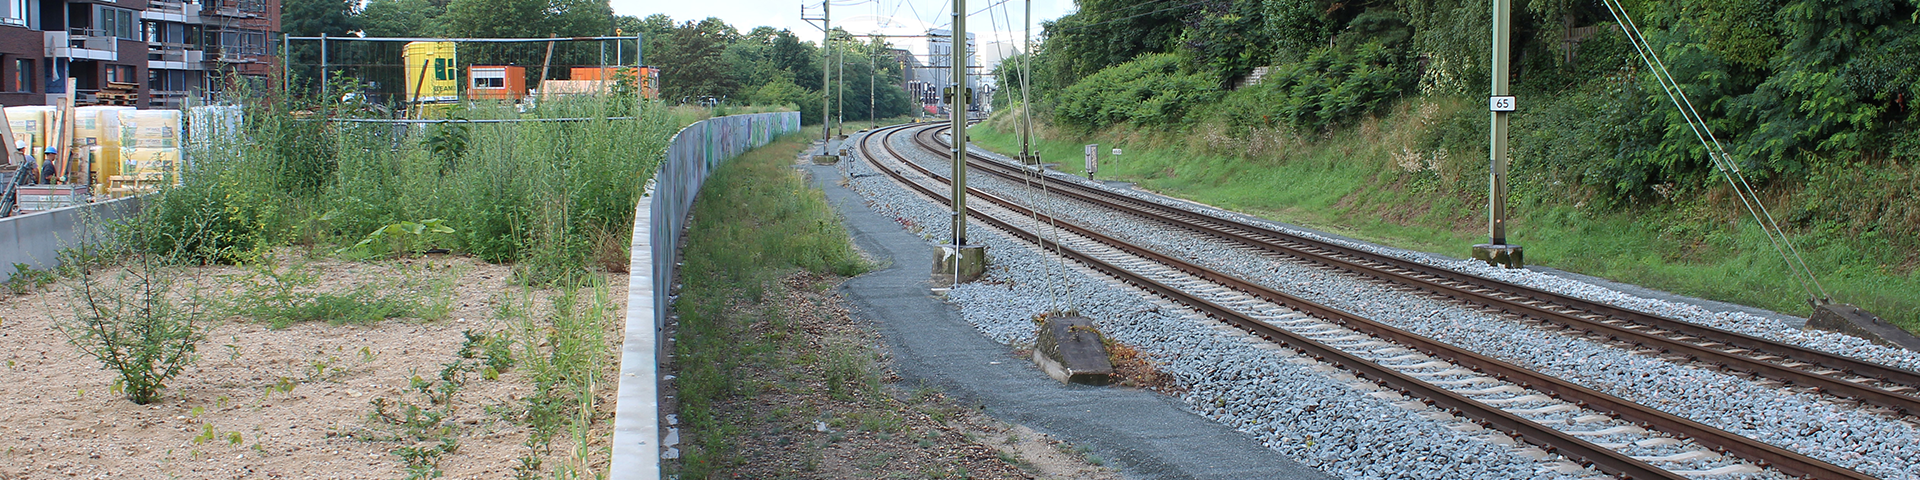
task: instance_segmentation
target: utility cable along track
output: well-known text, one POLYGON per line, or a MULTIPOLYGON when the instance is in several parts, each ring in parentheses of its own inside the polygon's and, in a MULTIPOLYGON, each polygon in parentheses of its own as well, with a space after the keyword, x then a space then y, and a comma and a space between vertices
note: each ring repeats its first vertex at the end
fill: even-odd
MULTIPOLYGON (((1088 229, 1052 218, 970 187, 968 193, 995 206, 969 210, 968 215, 993 228, 1009 232, 1130 285, 1191 308, 1241 330, 1272 341, 1414 397, 1414 401, 1465 417, 1611 475, 1632 479, 1671 478, 1757 471, 1766 466, 1790 475, 1816 478, 1867 479, 1872 477, 1599 392, 1338 310, 1127 244, 1088 229), (1692 464, 1718 458, 1721 451, 1753 463, 1719 461, 1702 470, 1665 470, 1652 464, 1692 464), (1054 225, 1068 232, 1051 241, 1015 224, 1054 225), (1018 220, 1000 220, 984 210, 1010 210, 1018 220), (1539 419, 1563 419, 1568 432, 1547 427, 1539 419), (1637 457, 1618 451, 1636 446, 1643 454, 1637 457), (1660 454, 1644 455, 1648 448, 1659 450, 1660 454)), ((884 165, 870 148, 875 136, 891 158, 918 171, 912 176, 938 180, 942 178, 894 151, 888 139, 913 127, 891 127, 863 137, 859 147, 863 157, 905 186, 945 203, 943 189, 928 186, 884 165)), ((923 129, 915 141, 928 147, 934 129, 923 129)))
MULTIPOLYGON (((1272 253, 1366 276, 1375 280, 1409 287, 1484 309, 1539 320, 1565 328, 1697 361, 1883 407, 1920 417, 1920 372, 1907 370, 1570 296, 1536 289, 1296 235, 1237 220, 1159 204, 1071 182, 1063 182, 969 152, 969 167, 1010 180, 1043 183, 1050 192, 1272 253)), ((923 148, 940 149, 936 131, 916 138, 923 148)))

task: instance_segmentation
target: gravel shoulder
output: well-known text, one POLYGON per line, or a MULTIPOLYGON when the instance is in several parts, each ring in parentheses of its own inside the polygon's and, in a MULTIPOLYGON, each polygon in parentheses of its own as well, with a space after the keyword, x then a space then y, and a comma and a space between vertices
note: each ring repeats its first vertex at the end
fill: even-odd
POLYGON ((933 295, 928 279, 934 248, 891 216, 875 212, 866 198, 842 185, 844 177, 837 167, 806 167, 834 205, 840 209, 858 246, 885 265, 881 270, 850 280, 842 289, 861 316, 877 324, 903 383, 934 386, 963 401, 979 403, 989 414, 1085 447, 1088 452, 1117 466, 1124 476, 1142 478, 1247 478, 1318 479, 1331 478, 1265 447, 1252 437, 1192 413, 1179 399, 1139 389, 1090 387, 1058 384, 1016 353, 1016 348, 984 336, 962 317, 958 308, 933 295))

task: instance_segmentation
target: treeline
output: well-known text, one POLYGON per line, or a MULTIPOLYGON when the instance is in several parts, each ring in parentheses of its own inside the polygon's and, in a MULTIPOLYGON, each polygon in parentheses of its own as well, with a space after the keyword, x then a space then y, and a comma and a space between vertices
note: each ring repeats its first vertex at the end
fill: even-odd
MULTIPOLYGON (((295 36, 317 36, 525 38, 628 35, 642 36, 643 63, 661 68, 661 98, 670 103, 718 102, 736 104, 787 105, 799 110, 807 124, 820 121, 822 94, 832 93, 846 120, 898 117, 914 109, 902 85, 903 67, 890 52, 891 45, 879 39, 862 40, 842 30, 834 30, 834 59, 823 64, 821 48, 815 42, 803 42, 791 31, 762 26, 744 33, 717 18, 677 23, 665 14, 640 17, 614 15, 607 0, 367 0, 287 0, 283 5, 283 34, 295 36), (822 84, 822 65, 832 66, 836 80, 824 89, 822 84)), ((295 44, 295 58, 318 59, 318 45, 295 44)), ((305 69, 317 68, 318 60, 310 60, 305 69)), ((301 71, 307 77, 318 78, 318 72, 301 71)))
MULTIPOLYGON (((1088 131, 1118 126, 1221 129, 1231 136, 1277 131, 1308 138, 1383 114, 1407 100, 1484 98, 1489 82, 1491 3, 1484 0, 1162 0, 1156 1, 1082 0, 1078 12, 1043 25, 1046 37, 1032 63, 1035 110, 1061 126, 1088 131), (1257 69, 1264 72, 1257 85, 1244 86, 1257 69)), ((1622 5, 1743 170, 1770 182, 1803 181, 1841 164, 1920 158, 1920 117, 1911 106, 1920 89, 1920 3, 1913 0, 1622 0, 1622 5)), ((1624 36, 1607 5, 1593 0, 1535 0, 1514 2, 1513 89, 1522 107, 1515 120, 1514 158, 1609 202, 1635 203, 1714 186, 1712 161, 1624 36)), ((1433 120, 1421 145, 1429 150, 1449 149, 1457 156, 1484 149, 1487 116, 1483 110, 1458 109, 1457 113, 1433 120)), ((1010 60, 998 77, 1005 86, 1018 85, 1010 60)))
POLYGON ((903 86, 903 65, 890 53, 891 45, 879 39, 864 41, 836 28, 833 33, 833 57, 823 64, 821 47, 812 42, 803 42, 791 31, 762 26, 743 33, 717 18, 675 23, 669 16, 656 14, 640 19, 621 16, 616 21, 625 31, 641 33, 646 64, 661 67, 662 99, 673 102, 709 99, 764 105, 789 105, 801 111, 804 123, 817 123, 821 113, 823 92, 833 94, 835 114, 849 120, 896 117, 910 113, 914 108, 903 86), (833 69, 833 83, 823 88, 822 66, 833 69))

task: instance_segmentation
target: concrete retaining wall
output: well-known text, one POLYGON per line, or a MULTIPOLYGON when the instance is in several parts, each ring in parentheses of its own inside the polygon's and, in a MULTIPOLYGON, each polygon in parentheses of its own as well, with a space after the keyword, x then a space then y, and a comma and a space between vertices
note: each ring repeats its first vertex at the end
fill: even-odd
POLYGON ((745 151, 765 145, 778 136, 800 130, 799 112, 783 112, 713 118, 688 126, 673 137, 667 155, 636 207, 630 254, 628 296, 609 480, 654 480, 662 478, 659 463, 663 447, 660 440, 659 383, 658 360, 670 352, 662 352, 661 336, 670 307, 680 235, 691 206, 705 180, 719 165, 745 151))
POLYGON ((50 270, 60 265, 58 255, 61 250, 79 246, 80 239, 85 238, 90 242, 96 239, 82 234, 88 222, 117 220, 136 212, 141 202, 139 196, 112 200, 10 217, 0 218, 0 281, 10 280, 17 264, 26 264, 37 270, 50 270))

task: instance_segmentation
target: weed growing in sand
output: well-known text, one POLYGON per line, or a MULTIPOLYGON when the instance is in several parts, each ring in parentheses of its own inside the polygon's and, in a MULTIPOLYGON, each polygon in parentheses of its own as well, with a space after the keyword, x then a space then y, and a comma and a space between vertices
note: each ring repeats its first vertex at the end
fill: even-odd
POLYGON ((521 420, 532 430, 525 444, 529 449, 515 475, 523 477, 536 474, 543 463, 536 455, 551 451, 553 440, 564 433, 569 441, 563 463, 553 466, 552 476, 559 478, 597 478, 596 468, 606 462, 608 452, 603 448, 593 448, 590 432, 597 419, 595 401, 601 373, 612 359, 606 328, 611 323, 613 303, 605 283, 594 281, 588 285, 569 284, 552 298, 551 310, 545 319, 537 320, 526 313, 531 308, 503 308, 502 312, 514 325, 520 351, 515 357, 535 386, 535 394, 528 397, 521 420))
MULTIPOLYGON (((167 267, 186 258, 185 251, 176 250, 162 254, 146 250, 127 252, 114 243, 83 244, 77 251, 84 258, 123 258, 119 271, 109 277, 92 268, 74 268, 74 278, 69 284, 76 301, 74 316, 59 321, 58 329, 84 354, 101 362, 104 368, 120 373, 118 381, 128 399, 141 405, 158 399, 161 388, 196 360, 195 351, 212 323, 201 299, 174 291, 182 282, 178 271, 167 267)), ((119 232, 121 242, 140 242, 143 232, 137 228, 119 232)), ((86 222, 94 238, 106 238, 98 222, 86 222)), ((186 285, 185 292, 198 291, 197 285, 186 285)), ((139 222, 145 211, 131 221, 139 222)))
POLYGON ((50 272, 32 269, 30 265, 16 262, 13 266, 15 271, 6 282, 0 283, 8 292, 18 295, 24 295, 54 283, 56 277, 50 272))

